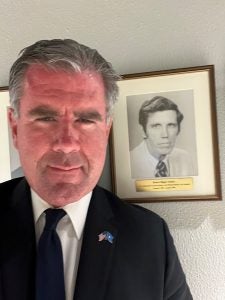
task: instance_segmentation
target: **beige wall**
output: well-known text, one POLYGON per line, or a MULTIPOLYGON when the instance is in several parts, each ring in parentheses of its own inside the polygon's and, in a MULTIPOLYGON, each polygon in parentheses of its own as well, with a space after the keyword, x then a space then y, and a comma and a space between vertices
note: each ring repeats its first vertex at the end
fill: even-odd
MULTIPOLYGON (((225 129, 225 0, 172 0, 168 1, 162 0, 52 0, 28 0, 12 1, 0 0, 0 37, 1 41, 0 52, 0 86, 8 85, 8 73, 10 65, 14 61, 19 50, 38 39, 59 38, 72 38, 96 48, 112 63, 117 71, 121 74, 214 64, 215 66, 218 119, 222 177, 224 181, 225 129)), ((225 300, 225 201, 208 202, 166 203, 148 204, 144 206, 157 212, 167 220, 173 236, 195 300, 225 300)), ((109 159, 103 180, 105 184, 109 186, 109 159)), ((223 186, 223 194, 225 199, 225 190, 223 186)))

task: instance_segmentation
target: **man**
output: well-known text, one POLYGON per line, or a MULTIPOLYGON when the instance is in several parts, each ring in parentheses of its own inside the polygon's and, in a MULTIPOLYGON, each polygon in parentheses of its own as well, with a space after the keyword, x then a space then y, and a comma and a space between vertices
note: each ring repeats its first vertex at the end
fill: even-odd
POLYGON ((130 152, 132 178, 139 178, 166 177, 178 177, 196 175, 196 171, 194 169, 190 155, 184 150, 175 147, 176 140, 181 128, 181 123, 183 119, 183 115, 179 110, 176 104, 171 100, 161 96, 155 96, 153 99, 145 101, 142 105, 139 112, 139 124, 141 125, 143 134, 143 141, 130 152))
POLYGON ((168 299, 173 300, 192 299, 169 232, 165 222, 155 214, 143 208, 126 204, 109 192, 96 186, 104 164, 107 142, 112 122, 112 108, 118 93, 116 82, 118 77, 110 65, 94 50, 71 40, 38 41, 24 50, 11 69, 9 86, 11 103, 9 117, 14 143, 19 152, 25 178, 15 179, 0 185, 0 191, 2 202, 0 222, 1 245, 0 250, 0 299, 9 300, 29 300, 33 299, 44 300, 87 300, 91 299, 106 300, 168 299))

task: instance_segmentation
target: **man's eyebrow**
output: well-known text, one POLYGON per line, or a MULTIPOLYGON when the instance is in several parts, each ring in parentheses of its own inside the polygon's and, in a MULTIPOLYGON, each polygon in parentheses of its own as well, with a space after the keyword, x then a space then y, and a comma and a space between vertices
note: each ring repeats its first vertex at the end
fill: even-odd
POLYGON ((58 112, 47 106, 40 106, 36 107, 32 109, 28 112, 29 116, 47 116, 45 115, 52 116, 57 116, 59 115, 58 112))
POLYGON ((101 121, 103 120, 101 114, 99 112, 95 111, 84 111, 82 112, 74 112, 74 117, 78 118, 89 119, 94 120, 101 121))
MULTIPOLYGON (((32 109, 28 112, 29 116, 48 116, 55 117, 60 116, 59 112, 58 112, 50 107, 48 106, 42 105, 44 106, 39 106, 32 109)), ((98 112, 94 110, 89 110, 91 111, 87 111, 73 112, 74 117, 77 118, 89 119, 94 120, 101 121, 103 120, 101 114, 98 112)))

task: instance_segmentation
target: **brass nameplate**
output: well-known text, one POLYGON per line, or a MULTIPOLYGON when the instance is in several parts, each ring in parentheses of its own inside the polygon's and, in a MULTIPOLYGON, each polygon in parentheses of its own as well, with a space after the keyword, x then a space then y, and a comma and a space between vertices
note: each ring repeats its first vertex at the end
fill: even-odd
POLYGON ((169 179, 169 178, 164 179, 164 178, 157 179, 137 180, 135 181, 136 191, 139 192, 149 192, 176 191, 180 191, 189 190, 193 189, 193 178, 189 177, 187 178, 178 178, 174 179, 174 178, 169 179))

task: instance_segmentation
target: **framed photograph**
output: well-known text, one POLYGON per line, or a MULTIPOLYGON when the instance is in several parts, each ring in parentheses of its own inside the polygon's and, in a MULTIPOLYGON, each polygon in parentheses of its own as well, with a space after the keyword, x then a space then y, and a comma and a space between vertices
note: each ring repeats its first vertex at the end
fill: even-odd
POLYGON ((2 87, 0 90, 0 124, 1 128, 0 133, 0 146, 1 144, 0 151, 0 183, 23 175, 22 170, 20 166, 19 156, 17 150, 14 148, 9 127, 7 117, 7 111, 9 107, 9 93, 7 87, 2 87))
POLYGON ((122 79, 118 83, 120 92, 118 102, 115 106, 113 127, 110 141, 112 173, 112 183, 114 192, 121 198, 127 201, 139 203, 147 202, 164 201, 211 200, 221 200, 221 192, 220 171, 217 134, 214 71, 214 65, 135 74, 122 75, 122 79))

